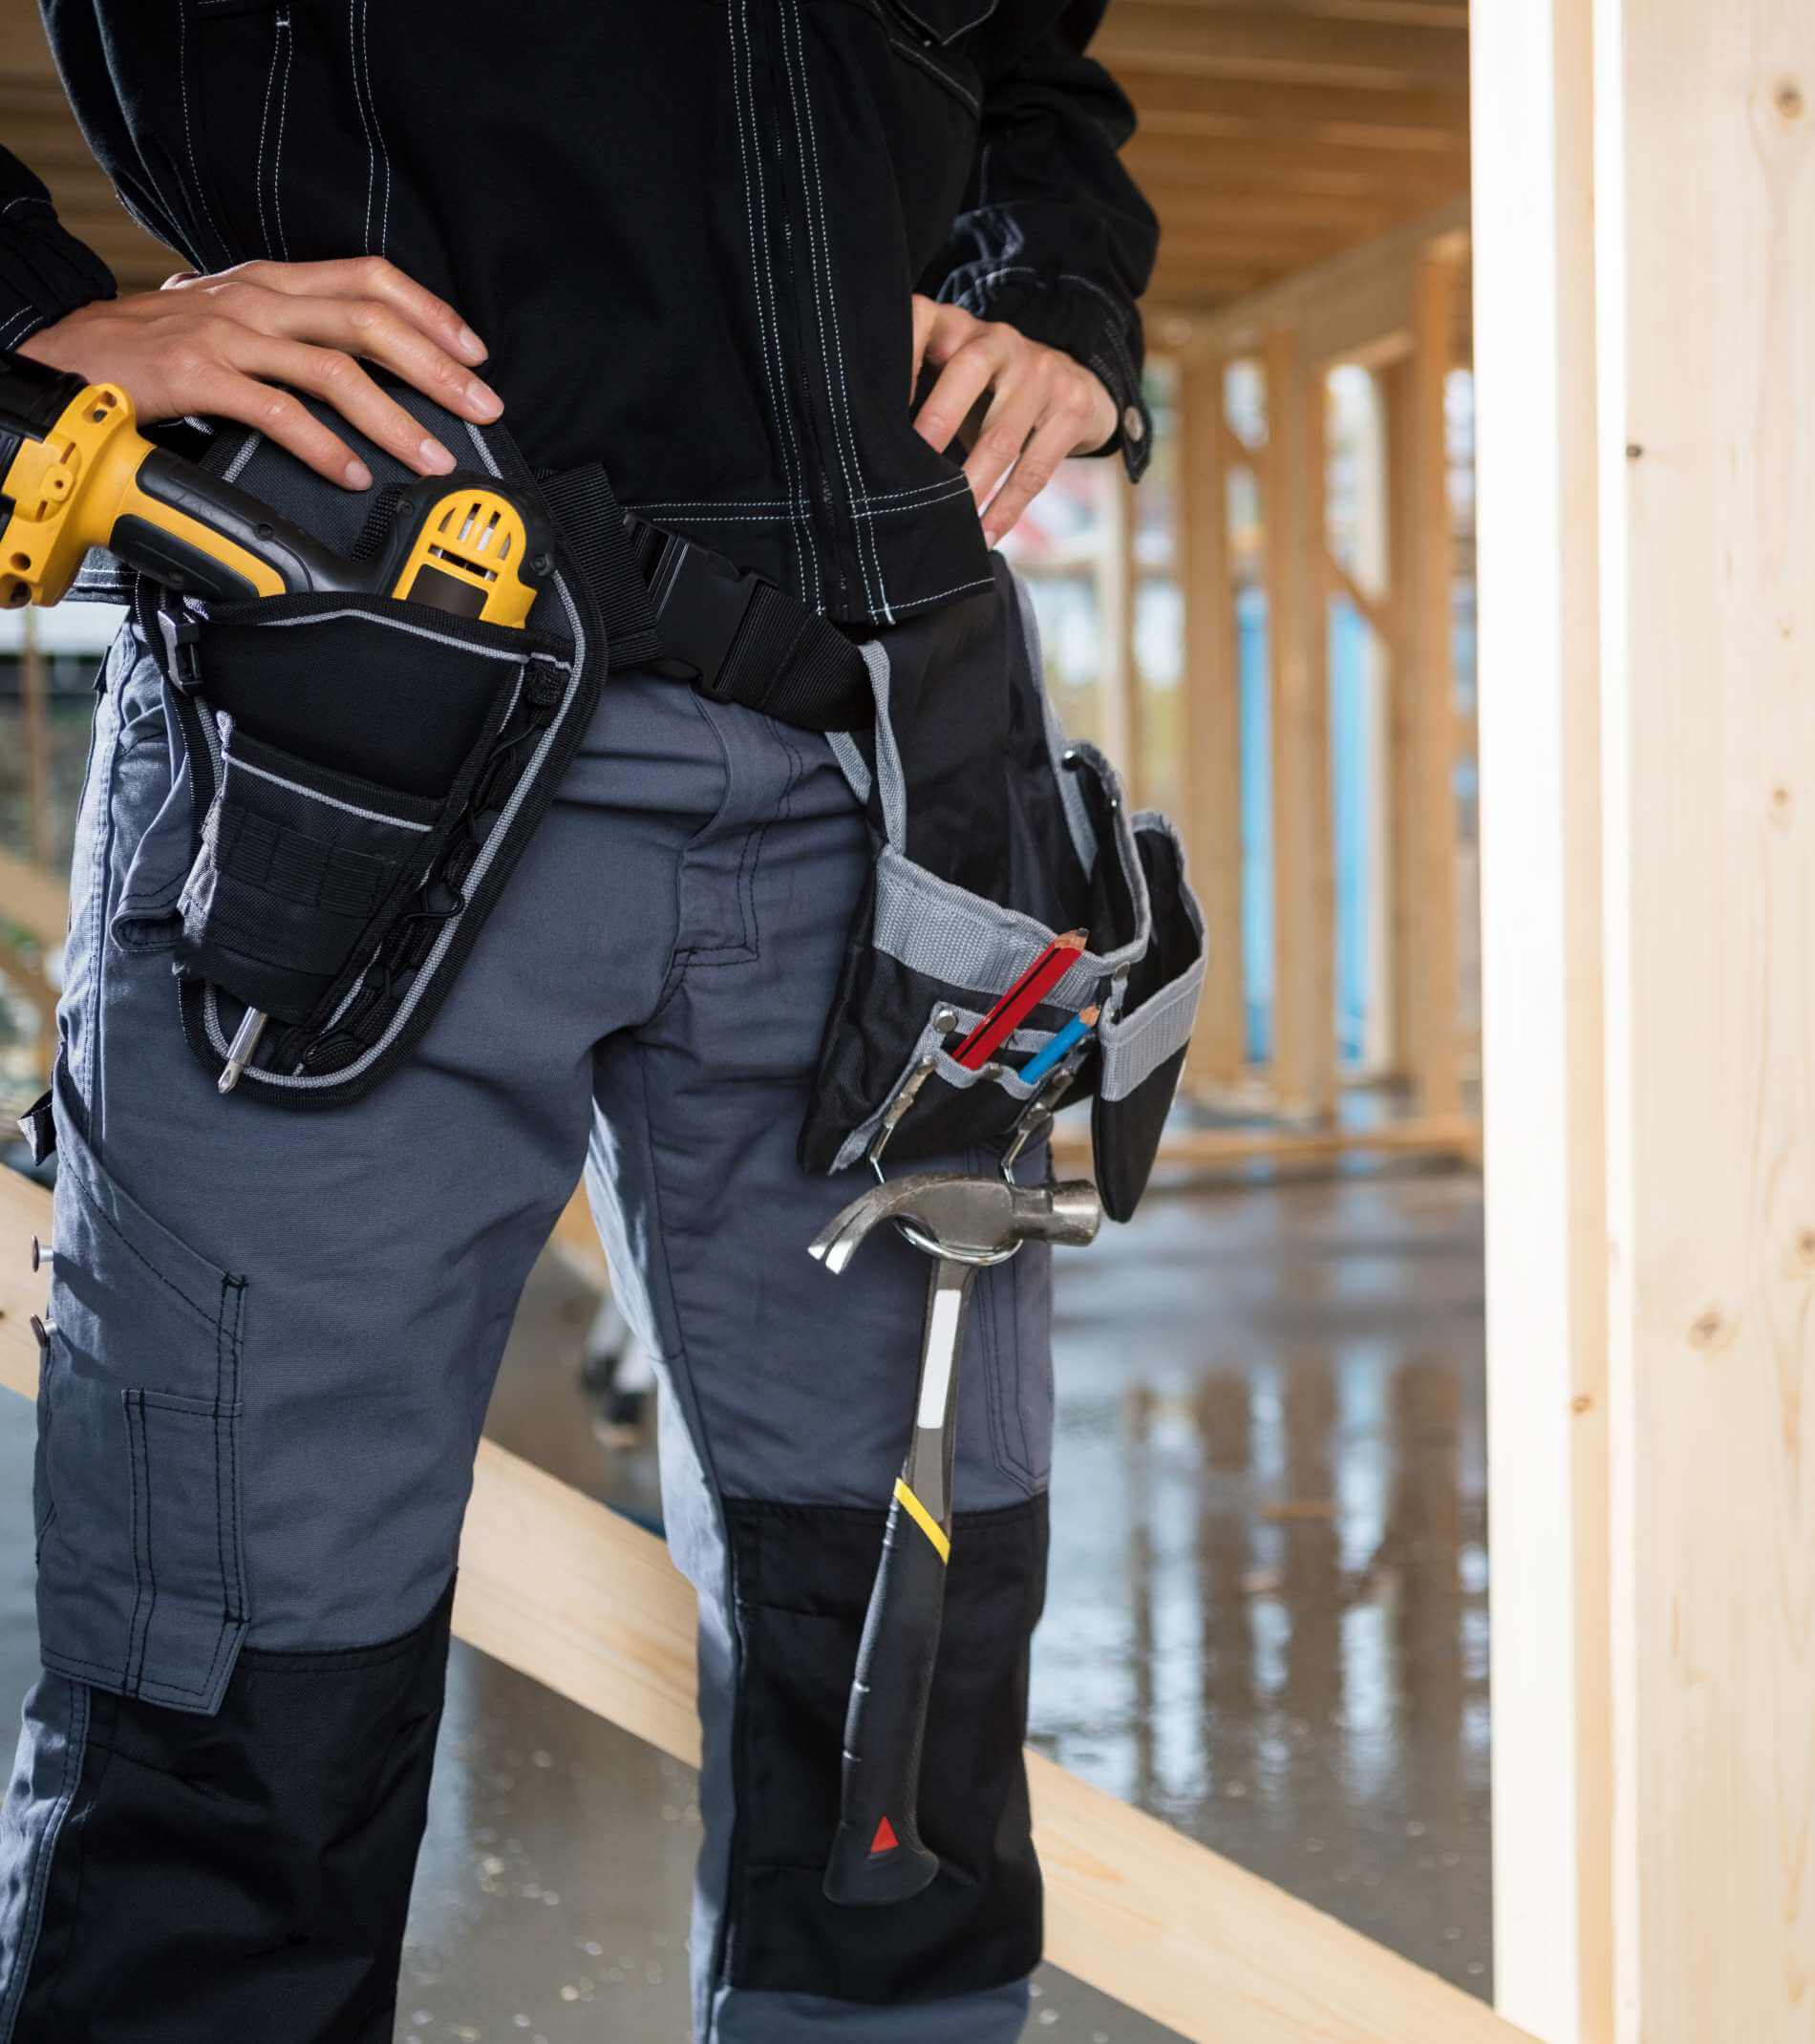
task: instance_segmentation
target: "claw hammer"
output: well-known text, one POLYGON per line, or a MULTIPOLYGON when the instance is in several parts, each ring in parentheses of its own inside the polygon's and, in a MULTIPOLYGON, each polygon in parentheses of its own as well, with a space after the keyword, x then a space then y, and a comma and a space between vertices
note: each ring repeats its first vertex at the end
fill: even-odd
POLYGON ((835 1904, 874 1905, 907 1900, 931 1884, 940 1863, 919 1835, 918 1807, 922 1749, 940 1630, 950 1540, 956 1375, 970 1294, 977 1270, 1007 1261, 1028 1239, 1087 1246, 1100 1230, 1102 1209, 1095 1185, 1084 1180, 1028 1189, 997 1177, 924 1173, 876 1185, 839 1214, 810 1246, 810 1252, 832 1273, 843 1272, 866 1236, 882 1221, 893 1219, 912 1245, 933 1258, 912 1435, 891 1501, 881 1558, 865 1618, 844 1729, 840 1825, 829 1856, 822 1890, 835 1904))

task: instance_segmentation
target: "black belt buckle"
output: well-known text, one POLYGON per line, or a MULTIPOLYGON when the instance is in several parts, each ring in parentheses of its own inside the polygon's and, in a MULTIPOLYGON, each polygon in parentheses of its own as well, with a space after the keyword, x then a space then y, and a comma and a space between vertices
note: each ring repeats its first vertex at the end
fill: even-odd
POLYGON ((716 695, 718 679, 764 578, 692 543, 671 535, 651 582, 663 654, 651 663, 658 672, 693 683, 707 693, 716 695))

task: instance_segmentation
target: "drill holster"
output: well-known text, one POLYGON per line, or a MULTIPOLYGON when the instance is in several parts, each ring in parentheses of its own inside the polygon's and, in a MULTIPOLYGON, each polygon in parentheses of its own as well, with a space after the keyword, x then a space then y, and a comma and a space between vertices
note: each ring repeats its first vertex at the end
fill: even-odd
MULTIPOLYGON (((506 434, 471 432, 473 461, 543 517, 555 537, 529 625, 505 628, 390 597, 293 595, 225 605, 186 600, 141 578, 132 593, 139 627, 160 659, 187 752, 194 793, 193 862, 181 897, 176 967, 184 1033, 202 1062, 218 1076, 246 1009, 270 1016, 258 1055, 238 1081, 246 1094, 291 1108, 330 1107, 358 1098, 398 1064, 428 1026, 528 841, 590 715, 607 668, 609 633, 593 583, 506 434)), ((267 441, 235 433, 217 441, 205 461, 331 545, 356 555, 368 503, 318 479, 267 441)), ((465 427, 416 399, 424 423, 457 446, 465 427)), ((358 446, 381 483, 403 476, 376 448, 358 446)))

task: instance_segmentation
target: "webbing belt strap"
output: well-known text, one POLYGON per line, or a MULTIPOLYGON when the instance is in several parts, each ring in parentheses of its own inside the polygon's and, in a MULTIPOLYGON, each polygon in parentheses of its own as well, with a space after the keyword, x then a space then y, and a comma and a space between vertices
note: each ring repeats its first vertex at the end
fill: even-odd
POLYGON ((869 675, 858 649, 836 626, 787 592, 713 551, 620 511, 603 466, 593 463, 544 479, 544 495, 599 604, 613 668, 649 664, 687 681, 715 700, 737 703, 803 728, 824 732, 863 728, 874 719, 869 675))

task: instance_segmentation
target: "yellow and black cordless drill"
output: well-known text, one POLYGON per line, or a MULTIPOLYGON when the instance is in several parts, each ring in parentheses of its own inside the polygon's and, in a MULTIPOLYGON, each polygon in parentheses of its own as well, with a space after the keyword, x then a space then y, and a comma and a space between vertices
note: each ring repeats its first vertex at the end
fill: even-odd
POLYGON ((258 500, 139 435, 131 399, 117 385, 92 383, 0 350, 0 608, 54 604, 67 593, 89 548, 96 546, 171 588, 226 602, 306 592, 406 598, 460 616, 508 627, 523 626, 537 593, 529 522, 513 498, 487 478, 459 474, 424 479, 408 487, 376 558, 357 563, 337 554, 258 500))

